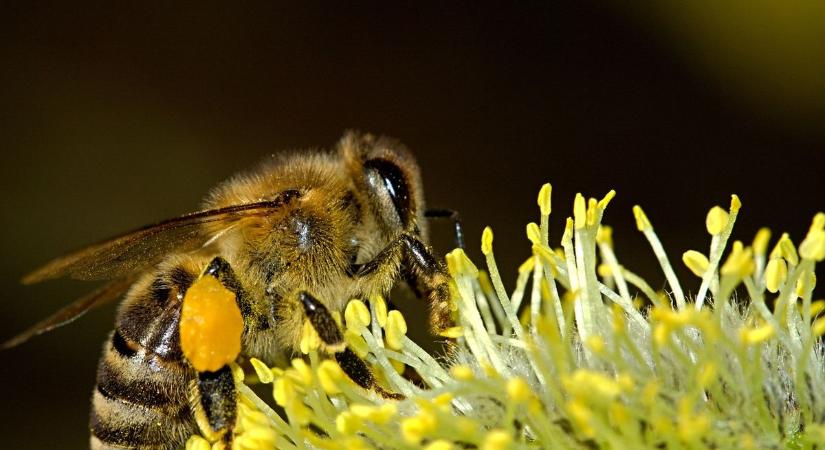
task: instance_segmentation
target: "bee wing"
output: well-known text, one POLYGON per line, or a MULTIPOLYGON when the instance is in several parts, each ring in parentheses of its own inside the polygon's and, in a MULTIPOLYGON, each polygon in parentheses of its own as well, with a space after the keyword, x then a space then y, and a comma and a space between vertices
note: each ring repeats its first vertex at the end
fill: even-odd
POLYGON ((127 291, 138 276, 134 275, 109 282, 98 289, 82 297, 35 324, 16 336, 0 344, 0 350, 6 350, 17 346, 40 334, 47 332, 72 322, 88 311, 118 298, 127 291))
POLYGON ((157 262, 164 256, 174 251, 190 251, 202 246, 213 237, 204 225, 212 223, 228 227, 240 220, 248 217, 266 215, 283 205, 285 199, 280 196, 273 200, 232 206, 193 213, 145 227, 85 248, 53 260, 42 267, 25 276, 21 281, 25 284, 31 284, 50 279, 66 276, 83 280, 95 280, 120 278, 140 271, 157 262))

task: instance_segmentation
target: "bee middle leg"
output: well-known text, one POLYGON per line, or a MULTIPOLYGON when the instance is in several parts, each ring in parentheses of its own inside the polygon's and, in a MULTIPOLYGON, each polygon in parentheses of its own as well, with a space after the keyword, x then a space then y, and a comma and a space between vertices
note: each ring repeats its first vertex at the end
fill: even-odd
POLYGON ((403 399, 403 395, 387 391, 378 384, 373 374, 365 362, 346 346, 342 333, 329 311, 322 303, 307 292, 299 292, 300 299, 306 316, 328 350, 332 352, 341 369, 358 385, 365 389, 372 389, 385 398, 398 400, 403 399))

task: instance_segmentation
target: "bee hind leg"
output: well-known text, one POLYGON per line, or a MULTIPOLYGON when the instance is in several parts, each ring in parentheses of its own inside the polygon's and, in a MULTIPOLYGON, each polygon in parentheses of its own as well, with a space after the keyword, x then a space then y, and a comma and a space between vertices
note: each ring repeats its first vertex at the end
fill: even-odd
POLYGON ((365 362, 354 353, 351 349, 347 347, 340 329, 327 308, 322 303, 307 292, 301 292, 299 296, 307 318, 328 350, 332 353, 341 368, 353 382, 365 389, 373 390, 385 398, 397 400, 404 399, 403 395, 387 391, 378 384, 373 374, 365 362))
POLYGON ((199 427, 209 441, 221 441, 226 449, 231 448, 234 427, 237 414, 237 391, 231 369, 227 364, 215 372, 198 372, 197 379, 193 380, 192 397, 194 416, 199 427))

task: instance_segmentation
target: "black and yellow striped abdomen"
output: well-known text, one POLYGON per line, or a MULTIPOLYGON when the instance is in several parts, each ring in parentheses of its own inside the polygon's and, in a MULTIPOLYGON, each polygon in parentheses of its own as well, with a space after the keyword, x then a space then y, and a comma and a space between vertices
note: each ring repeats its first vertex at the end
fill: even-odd
POLYGON ((98 367, 96 388, 93 394, 90 422, 92 449, 173 449, 182 448, 187 438, 197 430, 189 398, 189 386, 194 374, 184 359, 180 346, 178 330, 181 310, 182 295, 195 277, 193 273, 178 266, 162 273, 138 282, 129 293, 119 312, 116 327, 106 345, 98 367))

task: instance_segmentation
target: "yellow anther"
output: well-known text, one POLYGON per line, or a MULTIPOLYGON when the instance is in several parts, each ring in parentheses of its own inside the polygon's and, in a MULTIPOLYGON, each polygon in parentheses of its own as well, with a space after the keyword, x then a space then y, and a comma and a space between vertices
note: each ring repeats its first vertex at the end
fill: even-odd
POLYGON ((619 402, 611 402, 608 411, 608 415, 609 419, 614 426, 622 427, 630 423, 630 412, 627 407, 626 407, 619 402))
POLYGON ((595 226, 598 212, 598 203, 596 199, 590 198, 588 201, 588 205, 586 213, 586 224, 589 226, 595 226))
POLYGON ((686 441, 695 441, 705 435, 710 426, 710 419, 705 415, 701 414, 696 416, 688 416, 679 422, 679 436, 686 441))
POLYGON ((814 217, 811 225, 809 229, 809 232, 817 230, 821 230, 825 228, 825 212, 818 212, 814 217))
POLYGON ((505 450, 509 448, 513 440, 511 433, 503 430, 491 430, 486 436, 479 450, 505 450))
POLYGON ((740 199, 739 198, 736 194, 732 194, 731 196, 730 209, 731 212, 738 212, 741 208, 742 204, 740 199))
POLYGON ((653 333, 653 337, 654 343, 661 347, 666 345, 669 339, 671 330, 669 326, 663 323, 658 323, 654 328, 653 333))
POLYGON ((765 270, 765 284, 768 291, 775 294, 782 286, 787 278, 788 272, 787 266, 783 258, 774 258, 769 261, 765 270))
POLYGON ((454 399, 454 395, 449 392, 445 392, 440 394, 432 399, 432 403, 442 409, 447 410, 451 405, 454 399))
POLYGON ((397 408, 395 403, 385 403, 381 406, 377 406, 355 403, 349 408, 353 415, 358 417, 380 425, 385 424, 397 414, 397 408))
POLYGON ((518 271, 520 273, 527 273, 532 272, 535 264, 535 258, 531 256, 523 263, 519 266, 518 271))
POLYGON ((573 232, 574 226, 574 221, 572 218, 568 217, 565 222, 565 229, 562 236, 562 241, 566 241, 567 240, 572 239, 573 232))
POLYGON ((737 241, 733 244, 731 253, 720 269, 720 273, 723 275, 735 275, 742 278, 751 274, 755 268, 755 264, 752 255, 752 250, 750 247, 744 248, 741 241, 737 241))
POLYGON ((309 386, 312 382, 313 378, 312 369, 304 360, 299 358, 294 358, 291 362, 292 367, 294 368, 298 376, 296 380, 303 384, 305 386, 309 386))
POLYGON ((819 262, 825 259, 825 230, 821 229, 816 229, 811 231, 801 243, 799 249, 799 254, 803 259, 812 260, 819 262))
POLYGON ((488 226, 483 229, 481 244, 481 249, 482 253, 486 256, 490 255, 492 253, 493 235, 492 229, 488 226))
POLYGON ((240 383, 244 382, 245 378, 245 374, 242 368, 235 362, 231 362, 229 365, 232 373, 233 378, 236 383, 240 383))
POLYGON ((717 378, 717 369, 716 364, 711 362, 707 362, 702 365, 697 375, 697 381, 699 385, 704 388, 709 386, 714 383, 717 378))
POLYGON ((613 248, 612 231, 612 227, 605 225, 600 225, 597 231, 596 239, 597 243, 601 244, 605 244, 610 247, 613 248))
POLYGON ((812 317, 816 317, 820 313, 825 310, 825 300, 821 299, 812 302, 810 308, 810 313, 812 317))
POLYGON ((668 307, 654 308, 651 314, 654 319, 671 327, 677 328, 685 326, 695 321, 698 317, 694 309, 687 309, 679 311, 675 311, 668 307))
POLYGON ((438 333, 440 336, 452 339, 456 339, 464 335, 464 331, 463 327, 459 326, 454 326, 445 329, 438 333))
POLYGON ((592 335, 587 338, 586 343, 587 347, 596 354, 599 355, 603 354, 606 348, 606 344, 604 340, 601 336, 596 335, 592 335))
POLYGON ((509 398, 515 402, 520 403, 527 401, 532 395, 532 390, 526 381, 519 377, 511 378, 507 383, 507 391, 509 398))
POLYGON ((273 396, 277 404, 282 407, 285 407, 291 403, 296 394, 296 389, 294 383, 290 377, 281 377, 275 380, 273 388, 273 396))
POLYGON ((587 437, 592 437, 594 434, 594 430, 590 422, 593 414, 590 408, 580 400, 571 400, 566 403, 566 408, 571 418, 578 427, 580 432, 587 437))
POLYGON ((598 203, 598 207, 603 210, 607 207, 611 200, 615 197, 616 193, 616 191, 614 190, 610 190, 598 203))
POLYGON ((710 209, 706 217, 706 228, 709 234, 713 235, 717 235, 721 233, 727 225, 729 218, 729 213, 719 206, 715 206, 710 209))
POLYGON ((475 265, 461 248, 457 248, 450 252, 446 256, 447 264, 450 274, 456 277, 460 275, 465 275, 474 278, 478 276, 479 271, 475 265))
MULTIPOLYGON (((254 442, 257 448, 273 448, 278 436, 274 429, 262 427, 257 427, 247 430, 244 434, 244 438, 248 439, 254 442)), ((225 447, 220 447, 221 450, 225 450, 225 447)))
POLYGON ((699 277, 702 277, 708 269, 709 263, 708 258, 703 254, 694 250, 687 250, 682 257, 683 263, 690 269, 693 274, 699 277))
POLYGON ((210 450, 211 448, 209 441, 202 437, 198 435, 192 435, 187 441, 185 445, 185 450, 210 450))
POLYGON ((396 373, 401 374, 403 374, 405 370, 406 366, 406 364, 400 361, 395 359, 391 359, 389 362, 392 367, 396 373))
POLYGON ((820 317, 813 322, 812 327, 812 332, 816 337, 822 336, 825 332, 825 317, 820 317))
POLYGON ((386 325, 387 315, 387 305, 385 299, 380 295, 375 295, 370 298, 370 305, 374 312, 379 326, 383 327, 386 325))
POLYGON ((344 379, 345 375, 339 365, 335 361, 329 360, 323 360, 318 367, 317 374, 319 382, 323 390, 329 395, 339 394, 341 391, 338 384, 344 379))
POLYGON ((600 277, 605 278, 613 276, 612 269, 608 264, 604 263, 598 265, 597 269, 597 273, 600 277))
POLYGON ((636 222, 637 229, 642 232, 648 229, 652 229, 652 225, 646 215, 642 209, 638 204, 633 207, 633 211, 636 222))
POLYGON ((573 209, 574 215, 574 226, 576 230, 581 229, 585 227, 587 220, 587 214, 586 203, 584 198, 581 193, 577 193, 574 200, 574 205, 573 209))
POLYGON ((618 396, 621 392, 622 388, 614 379, 595 371, 584 369, 578 369, 570 375, 563 375, 561 378, 562 385, 569 391, 580 396, 591 397, 596 396, 601 399, 612 399, 618 396))
POLYGON ((740 339, 744 344, 753 345, 759 344, 769 339, 775 335, 775 330, 771 324, 765 324, 754 328, 744 327, 740 330, 740 339))
POLYGON ((403 437, 408 443, 416 445, 420 444, 425 437, 436 429, 437 423, 436 418, 430 413, 422 410, 419 415, 405 419, 401 423, 401 432, 403 437))
POLYGON ((370 350, 368 345, 365 340, 361 334, 355 331, 347 329, 344 333, 344 337, 348 347, 352 349, 360 358, 365 358, 370 350))
POLYGON ((814 272, 810 272, 806 275, 804 272, 798 279, 796 285, 796 292, 797 296, 802 297, 806 295, 809 290, 813 290, 816 284, 816 276, 814 272))
POLYGON ((453 448, 452 444, 448 441, 440 439, 430 442, 423 450, 452 450, 453 448))
POLYGON ((621 373, 617 376, 616 380, 620 388, 624 391, 629 391, 635 388, 636 383, 634 377, 628 373, 621 373))
POLYGON ((783 233, 776 245, 770 256, 772 258, 779 256, 783 257, 786 261, 792 265, 797 265, 799 262, 797 251, 793 243, 790 239, 788 233, 783 233))
POLYGON ((241 349, 241 339, 244 325, 240 310, 236 302, 235 294, 228 290, 212 275, 203 275, 191 285, 184 296, 179 328, 182 353, 197 371, 215 371, 236 359, 241 349))
POLYGON ((345 318, 347 328, 358 332, 370 324, 370 312, 366 305, 361 300, 355 299, 349 302, 345 310, 344 316, 345 318))
POLYGON ((352 435, 359 431, 362 422, 360 418, 348 411, 342 411, 336 418, 336 429, 341 433, 345 435, 352 435))
POLYGON ((763 255, 766 253, 769 243, 771 235, 771 232, 769 228, 761 228, 757 233, 754 239, 752 246, 756 255, 763 255))
POLYGON ((264 363, 256 358, 251 358, 250 361, 261 383, 267 384, 273 382, 274 376, 272 372, 268 366, 264 363))
POLYGON ((407 324, 402 314, 398 310, 393 310, 388 313, 387 325, 385 329, 386 333, 386 341, 388 346, 392 349, 397 350, 401 350, 403 347, 404 338, 407 331, 407 324))
POLYGON ((302 353, 307 354, 313 350, 318 349, 321 343, 320 338, 316 330, 308 320, 305 320, 302 327, 301 339, 299 345, 302 353))
POLYGON ((496 368, 487 360, 480 360, 479 364, 486 376, 492 378, 496 378, 500 375, 496 368))
POLYGON ((541 244, 541 232, 539 226, 533 222, 529 222, 526 227, 526 233, 528 238, 532 244, 541 244))
POLYGON ((455 380, 464 381, 472 380, 474 377, 474 372, 469 366, 465 365, 457 365, 450 368, 450 373, 455 380))
POLYGON ((539 192, 537 201, 540 208, 541 215, 546 216, 551 213, 551 196, 552 188, 549 183, 545 183, 541 188, 539 192))

